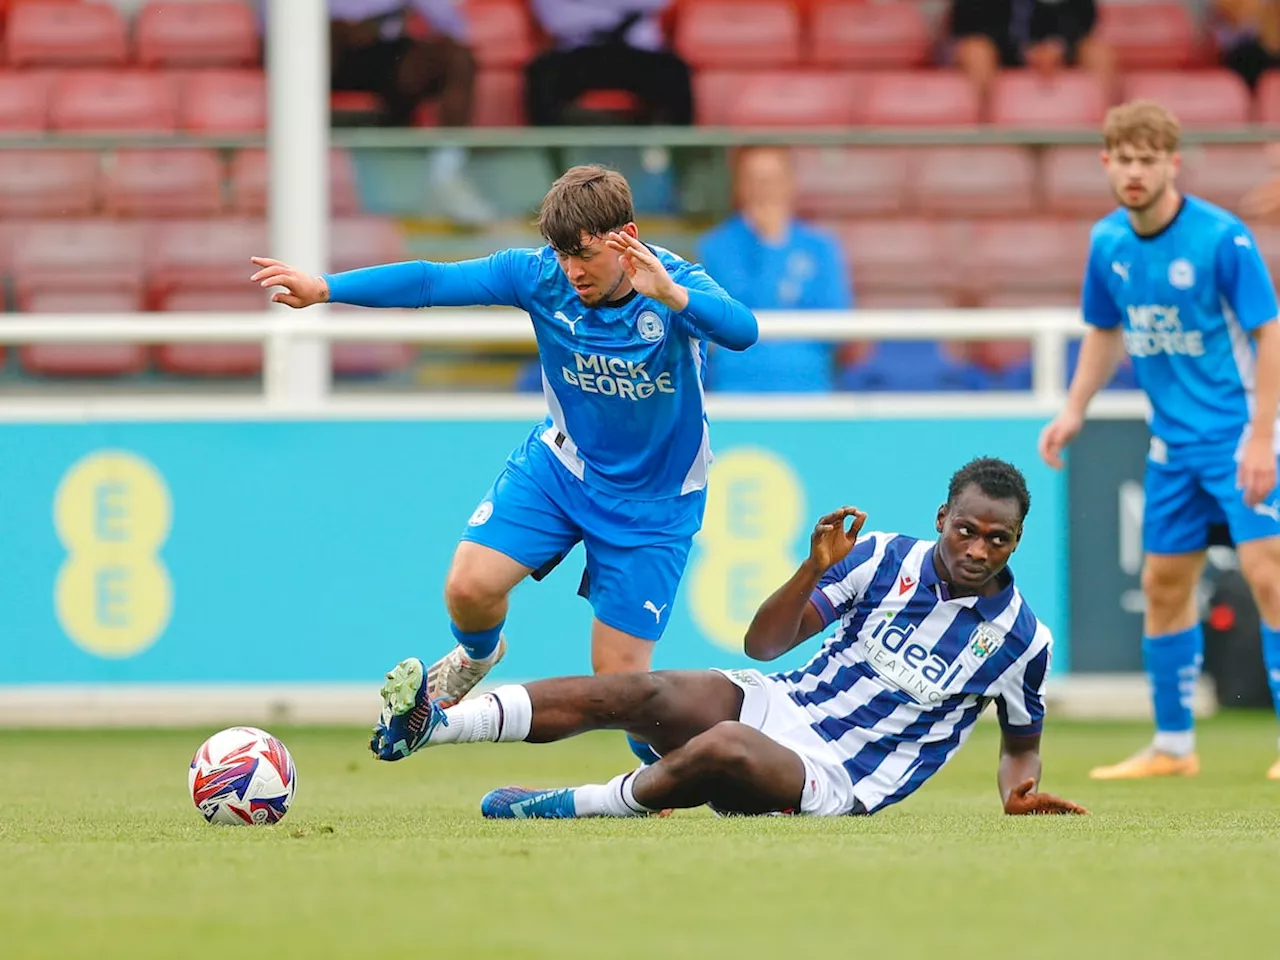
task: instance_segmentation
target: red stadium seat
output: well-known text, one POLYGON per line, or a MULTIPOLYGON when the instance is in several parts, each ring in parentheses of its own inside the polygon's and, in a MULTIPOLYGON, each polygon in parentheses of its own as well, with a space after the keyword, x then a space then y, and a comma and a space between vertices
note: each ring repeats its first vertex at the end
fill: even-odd
POLYGON ((1280 224, 1268 223, 1250 224, 1250 228, 1258 248, 1273 276, 1280 275, 1280 224))
POLYGON ((183 130, 194 133, 217 134, 254 133, 265 129, 267 120, 266 86, 262 72, 257 70, 205 70, 190 72, 182 86, 180 125, 183 130))
POLYGON ((210 149, 157 149, 153 150, 120 150, 104 162, 104 198, 107 212, 122 216, 210 216, 221 212, 223 165, 216 152, 210 149))
POLYGON ((857 291, 857 308, 866 310, 929 309, 953 309, 959 305, 954 294, 944 291, 882 290, 873 289, 869 291, 857 291))
POLYGON ((139 72, 71 71, 57 75, 52 89, 50 112, 52 129, 63 132, 109 132, 115 134, 164 134, 173 132, 176 124, 176 102, 171 84, 162 76, 139 72))
POLYGON ((53 79, 48 73, 2 71, 0 75, 0 130, 9 133, 35 133, 44 131, 48 124, 49 97, 53 79))
POLYGON ((378 263, 391 262, 405 258, 406 254, 403 235, 398 225, 390 219, 375 217, 352 217, 336 219, 332 222, 331 243, 331 269, 337 271, 351 269, 378 263))
POLYGON ((223 290, 242 286, 253 289, 247 278, 255 271, 248 258, 255 255, 267 255, 268 230, 264 221, 253 219, 213 219, 203 220, 162 221, 147 225, 146 241, 148 285, 153 299, 160 302, 177 288, 188 290, 223 290))
POLYGON ((1107 95, 1094 75, 1082 70, 1064 71, 1050 80, 1029 71, 1005 71, 998 75, 993 89, 990 122, 1005 127, 1040 129, 1058 129, 1072 127, 1095 128, 1101 124, 1107 108, 1107 95))
POLYGON ((524 77, 522 71, 503 69, 485 69, 477 72, 473 94, 472 125, 480 127, 504 127, 523 126, 525 122, 524 109, 524 77))
POLYGON ((1041 173, 1045 211, 1060 216, 1086 218, 1104 216, 1118 205, 1109 186, 1100 158, 1100 147, 1049 147, 1043 155, 1041 173))
POLYGON ((1239 212, 1240 202, 1249 191, 1278 174, 1268 159, 1264 146, 1260 144, 1206 144, 1184 146, 1181 151, 1183 161, 1178 183, 1183 190, 1227 209, 1239 212))
POLYGON ((8 14, 4 40, 5 55, 9 64, 20 67, 39 65, 60 66, 104 66, 125 64, 128 54, 126 21, 121 12, 110 3, 39 2, 17 4, 8 14))
POLYGON ((146 66, 237 67, 254 65, 259 61, 260 47, 256 18, 251 4, 232 0, 189 0, 183 3, 148 2, 138 15, 135 28, 138 62, 146 66))
POLYGON ((1273 69, 1264 73, 1258 84, 1256 93, 1257 113, 1257 120, 1262 123, 1269 124, 1275 124, 1280 123, 1280 70, 1273 69))
POLYGON ((743 79, 728 106, 726 120, 730 126, 762 126, 766 127, 819 126, 845 127, 858 123, 861 99, 856 95, 857 74, 830 72, 785 71, 769 72, 761 71, 743 79))
POLYGON ((1113 48, 1122 69, 1169 69, 1191 66, 1199 59, 1197 32, 1186 2, 1145 2, 1141 3, 1100 3, 1097 36, 1113 48))
POLYGON ((36 221, 13 228, 12 271, 18 303, 22 305, 31 293, 40 289, 66 291, 72 290, 121 291, 137 296, 142 287, 143 238, 140 225, 110 220, 90 220, 36 221))
POLYGON ((1251 107, 1249 89, 1236 73, 1223 69, 1188 72, 1168 71, 1130 74, 1124 78, 1124 99, 1150 98, 1159 101, 1176 115, 1184 128, 1227 127, 1249 123, 1251 107))
POLYGON ((815 65, 867 69, 919 67, 928 61, 931 41, 929 27, 920 8, 912 3, 868 4, 858 0, 816 0, 809 13, 809 60, 815 65))
MULTIPOLYGON (((25 344, 19 351, 20 364, 27 372, 38 375, 65 377, 113 377, 134 375, 148 369, 148 353, 145 345, 125 343, 59 343, 25 344)), ((115 290, 52 290, 35 291, 28 299, 26 309, 35 313, 130 313, 142 309, 138 294, 115 290)))
POLYGON ((679 7, 675 29, 675 49, 694 69, 706 66, 747 68, 752 70, 796 64, 800 59, 800 20, 797 10, 786 0, 690 0, 679 7))
POLYGON ((960 277, 960 251, 964 249, 968 225, 964 223, 909 219, 894 220, 864 220, 829 222, 825 225, 840 237, 851 272, 853 285, 860 297, 864 292, 906 290, 916 294, 938 294, 957 289, 960 277))
POLYGON ((915 151, 896 148, 831 147, 827 148, 799 148, 794 151, 797 208, 802 215, 813 217, 893 215, 904 213, 910 205, 909 187, 915 151))
POLYGON ((975 125, 980 121, 979 99, 973 84, 959 72, 948 70, 907 72, 884 72, 872 76, 867 83, 862 122, 872 126, 938 126, 961 127, 975 125))
POLYGON ((709 68, 694 72, 693 85, 695 116, 697 124, 705 126, 727 126, 729 121, 730 110, 742 85, 750 75, 737 70, 723 71, 709 68))
MULTIPOLYGON (((231 163, 231 209, 236 213, 257 216, 265 214, 268 200, 268 166, 266 153, 263 149, 249 148, 237 151, 231 163)), ((350 151, 334 148, 330 153, 329 170, 331 189, 330 194, 331 214, 340 216, 358 213, 360 206, 353 160, 350 151)))
POLYGON ((522 68, 535 54, 534 30, 524 4, 516 0, 467 0, 463 9, 468 22, 469 46, 480 68, 522 68))
MULTIPOLYGON (((406 369, 413 365, 419 353, 419 346, 411 343, 365 342, 332 342, 330 346, 331 366, 335 375, 350 378, 360 378, 376 376, 406 369)), ((330 312, 359 314, 360 308, 334 304, 330 312)))
POLYGON ((1024 148, 1007 146, 975 147, 937 147, 922 151, 913 174, 918 208, 923 214, 945 216, 1004 216, 1030 214, 1035 205, 1036 166, 1032 154, 1024 148))
POLYGON ((1088 250, 1092 222, 1027 219, 978 223, 974 225, 970 255, 971 272, 967 286, 988 296, 998 291, 1030 290, 1077 291, 1081 283, 1088 250))
MULTIPOLYGON (((254 376, 261 371, 263 363, 263 348, 261 343, 180 343, 159 345, 155 348, 156 366, 164 372, 182 376, 235 377, 254 376)), ((268 296, 246 283, 243 290, 183 291, 175 292, 163 301, 163 310, 178 312, 260 312, 268 309, 268 296)))
POLYGON ((98 204, 99 155, 94 150, 19 150, 0 150, 0 217, 84 216, 92 213, 98 204))

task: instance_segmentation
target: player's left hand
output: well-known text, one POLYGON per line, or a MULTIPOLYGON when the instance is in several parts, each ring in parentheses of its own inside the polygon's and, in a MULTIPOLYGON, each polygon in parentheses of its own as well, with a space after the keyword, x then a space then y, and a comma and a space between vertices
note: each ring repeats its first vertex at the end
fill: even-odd
POLYGON ((1004 812, 1009 815, 1083 815, 1088 813, 1087 809, 1070 801, 1049 794, 1034 792, 1035 780, 1027 779, 1012 790, 1004 805, 1004 812))
POLYGON ((660 302, 676 311, 683 310, 687 304, 687 294, 682 287, 674 282, 661 262, 651 250, 637 238, 623 232, 618 231, 607 234, 605 238, 606 246, 619 255, 620 262, 633 288, 640 294, 660 302))
POLYGON ((1242 491, 1246 505, 1251 508, 1265 501, 1277 485, 1277 474, 1276 457, 1271 439, 1267 437, 1251 437, 1245 447, 1238 466, 1237 485, 1242 491))

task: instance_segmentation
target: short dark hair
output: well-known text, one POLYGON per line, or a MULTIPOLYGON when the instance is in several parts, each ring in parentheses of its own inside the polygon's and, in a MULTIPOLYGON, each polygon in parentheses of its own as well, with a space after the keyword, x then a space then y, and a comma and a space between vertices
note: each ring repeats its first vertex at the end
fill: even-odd
POLYGON ((1001 459, 989 457, 981 457, 970 461, 952 475, 948 492, 948 505, 954 504, 961 493, 971 485, 976 485, 983 493, 992 498, 1017 500, 1020 512, 1020 521, 1025 519, 1030 510, 1031 498, 1024 475, 1015 466, 1001 459))
POLYGON ((542 235, 556 251, 573 256, 583 252, 582 236, 599 237, 624 226, 635 219, 633 198, 629 184, 622 174, 599 165, 579 165, 571 168, 555 181, 541 203, 539 212, 538 227, 542 235))

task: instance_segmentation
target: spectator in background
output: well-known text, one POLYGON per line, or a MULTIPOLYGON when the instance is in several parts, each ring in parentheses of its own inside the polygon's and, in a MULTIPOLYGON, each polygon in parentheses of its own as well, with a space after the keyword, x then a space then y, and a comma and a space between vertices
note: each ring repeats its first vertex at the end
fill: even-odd
MULTIPOLYGON (((423 102, 438 100, 440 125, 459 128, 470 124, 476 65, 466 41, 468 25, 459 7, 450 0, 329 0, 331 27, 331 87, 333 91, 371 91, 380 97, 383 107, 380 121, 383 126, 412 127, 416 110, 423 102), (413 36, 408 23, 411 13, 417 13, 432 31, 426 36, 413 36)), ((491 210, 463 174, 467 155, 458 147, 435 149, 431 162, 431 183, 444 211, 463 223, 476 224, 492 219, 491 210)))
POLYGON ((1218 50, 1221 63, 1241 76, 1251 88, 1255 88, 1263 72, 1280 64, 1280 3, 1275 0, 1214 0, 1208 21, 1218 50))
POLYGON ((1098 15, 1095 0, 952 0, 950 11, 950 34, 954 42, 954 62, 974 81, 985 108, 995 77, 1001 67, 1029 67, 1047 78, 1067 66, 1079 66, 1093 73, 1102 83, 1108 99, 1114 98, 1116 90, 1115 62, 1111 49, 1092 35, 1098 15))
MULTIPOLYGON (((842 252, 834 239, 796 219, 794 212, 794 175, 789 151, 780 147, 749 147, 738 151, 734 159, 734 182, 738 213, 705 235, 698 244, 697 258, 732 296, 753 310, 844 310, 854 305, 842 252)), ((714 349, 708 361, 708 385, 713 389, 728 391, 812 392, 833 390, 835 348, 823 342, 762 341, 740 354, 714 349)))
POLYGON ((689 125, 693 120, 690 68, 666 47, 660 16, 673 0, 531 0, 531 9, 540 27, 550 38, 554 47, 533 60, 526 68, 526 104, 528 121, 535 126, 563 125, 576 101, 585 93, 598 90, 618 90, 630 93, 641 103, 642 119, 652 124, 689 125))

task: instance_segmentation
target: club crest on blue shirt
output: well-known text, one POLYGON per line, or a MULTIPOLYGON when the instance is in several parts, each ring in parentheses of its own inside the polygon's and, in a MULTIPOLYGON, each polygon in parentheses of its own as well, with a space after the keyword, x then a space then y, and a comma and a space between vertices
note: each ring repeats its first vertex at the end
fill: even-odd
POLYGON ((969 641, 969 649, 973 656, 980 660, 985 660, 1001 646, 1004 638, 1001 632, 988 622, 982 622, 974 629, 969 641))
POLYGON ((1179 258, 1170 263, 1168 273, 1168 282, 1177 289, 1189 289, 1195 285, 1195 273, 1194 268, 1188 260, 1179 258))
POLYGON ((664 325, 659 315, 649 309, 640 313, 637 319, 637 330, 642 339, 648 342, 656 342, 662 339, 665 331, 664 325))

